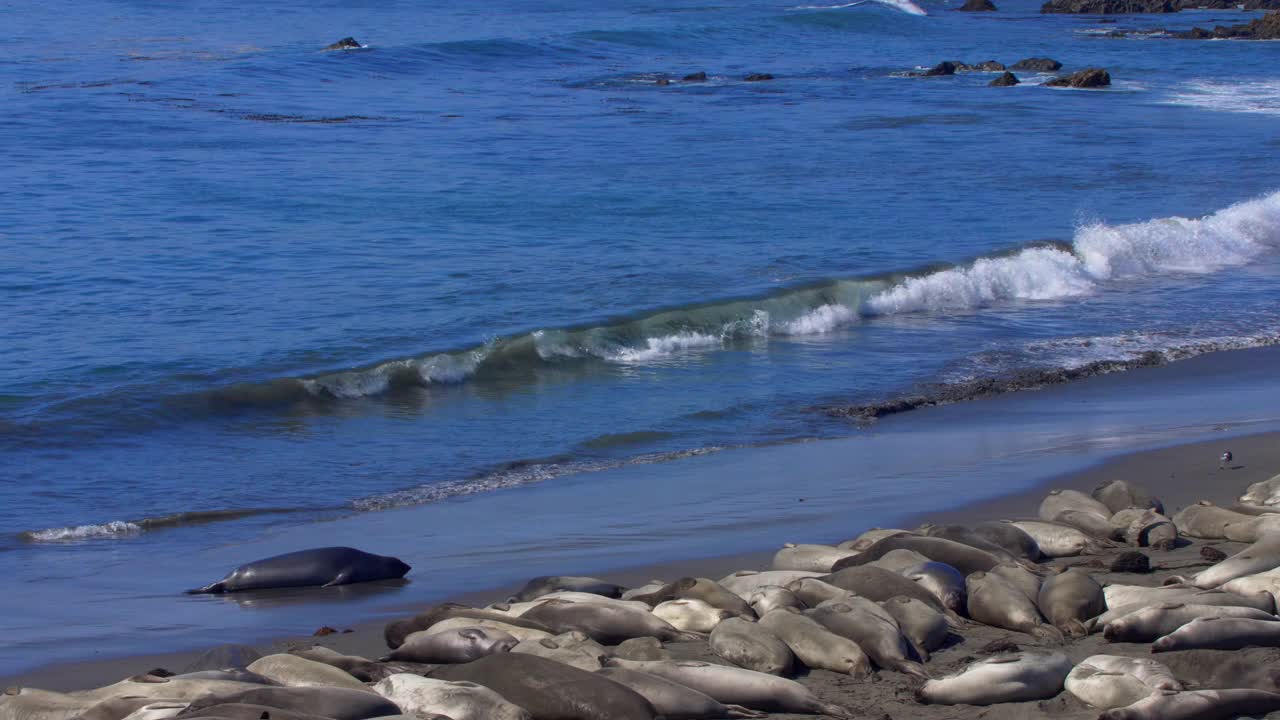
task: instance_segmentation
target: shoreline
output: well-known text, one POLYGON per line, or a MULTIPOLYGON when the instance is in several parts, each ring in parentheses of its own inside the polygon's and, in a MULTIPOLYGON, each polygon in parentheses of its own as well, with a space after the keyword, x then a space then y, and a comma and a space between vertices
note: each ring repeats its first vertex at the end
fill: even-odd
MULTIPOLYGON (((900 516, 897 526, 909 529, 925 521, 937 523, 965 523, 977 519, 1035 517, 1038 500, 1051 488, 1075 489, 1087 492, 1108 479, 1125 479, 1144 486, 1164 501, 1168 513, 1205 498, 1220 505, 1231 504, 1248 484, 1269 478, 1280 471, 1280 430, 1188 442, 1115 455, 1077 471, 1046 477, 1028 487, 940 511, 913 511, 900 516), (1220 470, 1217 457, 1228 446, 1236 456, 1235 465, 1220 470)), ((179 672, 206 652, 225 644, 211 643, 196 649, 157 653, 134 653, 106 658, 54 663, 23 672, 0 676, 0 685, 67 691, 100 686, 156 668, 179 672)), ((375 659, 387 651, 382 636, 383 627, 392 619, 422 611, 426 607, 417 603, 383 611, 328 636, 272 635, 246 644, 265 654, 314 645, 375 659)), ((673 579, 689 575, 717 578, 741 569, 768 569, 775 551, 762 551, 629 566, 592 575, 624 586, 637 586, 655 578, 673 579)), ((521 586, 523 582, 452 595, 430 604, 457 602, 478 607, 504 600, 521 586)), ((850 527, 846 537, 800 537, 795 542, 840 542, 872 527, 850 527)), ((574 574, 575 568, 563 568, 562 574, 574 574)))

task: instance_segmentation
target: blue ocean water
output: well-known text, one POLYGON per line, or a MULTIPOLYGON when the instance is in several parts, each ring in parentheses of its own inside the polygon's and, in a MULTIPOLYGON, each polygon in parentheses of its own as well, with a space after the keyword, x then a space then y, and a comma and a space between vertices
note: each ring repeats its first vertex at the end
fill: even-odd
MULTIPOLYGON (((545 488, 584 472, 656 463, 733 448, 860 432, 815 406, 891 398, 923 382, 953 382, 1034 367, 1068 367, 1155 351, 1172 357, 1272 343, 1280 336, 1280 88, 1276 44, 1108 38, 1111 29, 1244 23, 1255 14, 1221 10, 1118 19, 1038 15, 1038 2, 1005 0, 997 14, 954 13, 955 2, 923 0, 924 17, 881 3, 825 8, 759 0, 717 5, 669 0, 526 3, 211 2, 197 10, 170 3, 89 0, 74 7, 0 2, 10 37, 0 68, 0 148, 0 570, 15 581, 91 587, 106 556, 141 574, 155 549, 201 559, 197 574, 219 576, 226 566, 212 550, 248 536, 392 508, 545 488), (1023 72, 1018 88, 987 88, 991 73, 920 79, 907 74, 944 60, 1013 62, 1034 55, 1111 71, 1112 89, 1082 92, 1039 87, 1047 76, 1023 72), (350 34, 363 49, 325 52, 325 45, 350 34)), ((53 601, 5 630, 10 639, 72 613, 53 601)), ((144 595, 159 598, 178 580, 152 576, 144 595)))

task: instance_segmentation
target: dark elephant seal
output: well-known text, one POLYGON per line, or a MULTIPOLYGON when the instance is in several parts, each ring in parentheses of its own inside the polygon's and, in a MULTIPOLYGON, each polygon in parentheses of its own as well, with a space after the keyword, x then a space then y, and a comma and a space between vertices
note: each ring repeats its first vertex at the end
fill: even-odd
POLYGON ((829 584, 877 602, 900 596, 915 598, 941 611, 946 610, 940 600, 927 590, 915 582, 899 574, 873 566, 862 566, 845 568, 820 579, 829 584))
POLYGON ((625 607, 587 603, 575 603, 558 600, 550 600, 526 612, 523 617, 551 627, 556 634, 577 630, 605 645, 615 645, 629 639, 640 637, 653 637, 664 642, 701 639, 701 635, 680 631, 663 620, 651 614, 632 610, 625 607))
POLYGON ((990 626, 1023 632, 1050 642, 1062 642, 1062 633, 1056 628, 1043 622, 1039 611, 1035 604, 1013 585, 995 575, 984 573, 974 573, 967 578, 968 592, 968 616, 976 621, 990 626))
POLYGON ((712 652, 733 664, 750 670, 774 675, 785 676, 791 672, 795 662, 795 656, 789 647, 766 627, 738 618, 731 618, 720 623, 710 634, 709 643, 712 652))
MULTIPOLYGON (((392 702, 371 691, 328 687, 262 687, 228 695, 210 694, 194 700, 182 716, 210 716, 214 706, 241 705, 255 705, 289 711, 300 715, 329 717, 335 720, 359 720, 401 714, 401 709, 392 702)), ((240 715, 213 715, 240 719, 240 715)))
POLYGON ((935 537, 949 540, 973 547, 1006 560, 1015 560, 1022 559, 1021 556, 1011 553, 1000 544, 993 542, 987 538, 971 529, 960 525, 936 525, 926 524, 918 528, 918 532, 928 537, 935 537))
POLYGON ((598 674, 584 671, 549 659, 527 654, 504 653, 489 656, 465 665, 445 666, 431 672, 430 677, 443 680, 469 682, 489 688, 510 702, 528 711, 535 720, 655 720, 657 712, 649 701, 631 689, 598 674))
POLYGON ((1103 589, 1087 572, 1074 568, 1045 579, 1041 587, 1036 604, 1042 615, 1052 624, 1064 633, 1073 637, 1082 637, 1088 634, 1084 622, 1105 612, 1107 608, 1103 589))
POLYGON ((1101 484, 1092 491, 1091 497, 1105 505, 1112 514, 1128 508, 1153 509, 1160 514, 1164 514, 1164 507, 1160 500, 1139 487, 1122 480, 1112 480, 1101 484))
POLYGON ((1233 651, 1213 650, 1190 650, 1165 652, 1161 655, 1160 662, 1171 670, 1176 678, 1188 685, 1200 689, 1254 689, 1272 692, 1280 692, 1280 648, 1247 648, 1233 651))
POLYGON ((545 632, 549 635, 555 634, 550 627, 521 617, 515 617, 498 612, 472 608, 456 603, 445 603, 418 615, 391 622, 384 628, 384 638, 388 647, 392 649, 398 648, 411 633, 429 629, 441 621, 458 618, 499 622, 531 630, 545 632))
POLYGON ((188 590, 189 594, 211 593, 215 594, 260 589, 318 586, 327 587, 379 580, 402 578, 412 567, 396 558, 371 554, 349 547, 328 547, 293 552, 253 562, 239 567, 220 580, 200 588, 188 590))
POLYGON ((542 576, 531 579, 513 598, 513 602, 527 602, 551 593, 565 591, 589 593, 615 599, 620 598, 626 588, 596 578, 572 576, 542 576))
POLYGON ((637 662, 612 658, 605 663, 610 667, 620 667, 656 675, 706 694, 719 702, 767 712, 826 715, 847 720, 851 715, 849 711, 840 706, 822 701, 803 685, 794 681, 745 669, 694 661, 673 661, 637 662))
POLYGON ((696 690, 655 675, 622 668, 610 667, 599 670, 600 674, 633 690, 647 699, 665 720, 708 720, 722 718, 762 718, 767 714, 738 706, 726 705, 696 690))
POLYGON ((1091 512, 1079 510, 1066 510, 1049 519, 1052 522, 1073 527, 1095 538, 1108 541, 1119 541, 1124 539, 1124 528, 1113 525, 1110 521, 1110 515, 1103 517, 1091 512))
POLYGON ((851 597, 841 600, 828 601, 809 613, 810 617, 831 632, 854 642, 879 667, 925 678, 929 677, 923 667, 915 658, 917 652, 909 640, 902 633, 894 616, 876 603, 861 597, 851 597))
POLYGON ((451 663, 456 664, 470 662, 491 654, 508 652, 518 644, 517 638, 496 629, 481 627, 466 627, 439 632, 423 631, 410 635, 401 646, 379 661, 404 661, 420 663, 451 663))
POLYGON ((973 532, 979 536, 1001 547, 1007 552, 1019 558, 1032 562, 1039 562, 1043 557, 1040 547, 1033 537, 1021 529, 1009 523, 996 521, 985 521, 973 525, 973 532))
POLYGON ((769 630, 786 644, 800 661, 810 668, 828 670, 857 677, 866 677, 872 673, 871 660, 859 644, 854 641, 833 632, 813 619, 800 614, 793 609, 781 608, 766 613, 759 621, 760 625, 769 630))
POLYGON ((896 620, 902 632, 912 643, 923 661, 928 661, 930 653, 944 645, 951 633, 951 625, 943 614, 918 600, 899 596, 880 603, 896 620))
POLYGON ((325 716, 312 713, 297 712, 273 706, 243 703, 226 703, 211 706, 196 708, 190 707, 177 717, 184 718, 217 718, 221 720, 261 720, 265 714, 271 720, 324 720, 325 716))
POLYGON ((697 599, 746 619, 753 619, 757 616, 746 600, 725 588, 717 582, 708 578, 685 577, 665 585, 653 592, 632 597, 653 607, 664 602, 681 599, 697 599))
POLYGON ((902 549, 915 551, 931 560, 952 566, 966 576, 974 572, 986 571, 1003 562, 1004 558, 971 546, 938 537, 927 537, 912 535, 896 535, 882 539, 858 555, 837 562, 833 567, 833 573, 848 568, 862 566, 875 561, 892 550, 902 549))
POLYGON ((1099 720, 1227 720, 1247 715, 1265 715, 1280 709, 1280 694, 1251 690, 1200 690, 1196 691, 1161 691, 1127 707, 1109 710, 1099 715, 1099 720))

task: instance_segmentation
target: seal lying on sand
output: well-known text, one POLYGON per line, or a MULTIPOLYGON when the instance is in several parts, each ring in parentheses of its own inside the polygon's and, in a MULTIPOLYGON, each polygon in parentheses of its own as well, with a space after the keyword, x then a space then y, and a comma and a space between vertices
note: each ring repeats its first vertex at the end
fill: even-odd
POLYGON ((917 691, 917 699, 924 703, 984 705, 1044 699, 1058 694, 1063 689, 1064 681, 1072 669, 1072 663, 1066 655, 1054 652, 1044 653, 1023 652, 1011 655, 993 657, 973 663, 959 673, 942 679, 928 681, 917 691))
POLYGON ((188 590, 187 594, 222 593, 273 588, 320 586, 327 587, 379 580, 402 578, 412 567, 394 557, 374 555, 349 547, 328 547, 294 552, 253 562, 239 567, 220 580, 200 588, 188 590))
POLYGON ((749 670, 695 661, 666 661, 638 662, 612 658, 605 662, 607 667, 619 667, 659 676, 703 693, 726 705, 735 705, 768 712, 827 715, 838 718, 851 718, 850 712, 844 708, 821 700, 803 685, 791 680, 749 670))

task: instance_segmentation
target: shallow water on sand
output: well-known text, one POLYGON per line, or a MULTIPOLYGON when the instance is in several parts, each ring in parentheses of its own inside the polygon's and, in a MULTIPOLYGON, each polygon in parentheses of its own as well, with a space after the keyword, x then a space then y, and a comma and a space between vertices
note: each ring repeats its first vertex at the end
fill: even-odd
MULTIPOLYGON (((1096 19, 1037 15, 1037 3, 1015 0, 978 17, 925 1, 923 17, 880 4, 824 9, 755 1, 728 7, 675 2, 516 4, 433 3, 211 4, 200 11, 147 2, 81 2, 75 11, 0 3, 13 34, 0 68, 8 109, 0 124, 7 160, 0 175, 0 572, 32 594, 3 614, 0 666, 43 661, 48 628, 62 628, 96 647, 182 644, 205 626, 265 630, 280 619, 171 595, 270 549, 339 542, 410 556, 419 568, 450 567, 448 586, 489 586, 504 576, 501 553, 482 561, 469 548, 508 537, 497 509, 551 507, 521 568, 651 560, 612 550, 626 534, 700 538, 699 553, 729 551, 752 535, 713 529, 753 527, 778 516, 773 477, 738 501, 725 487, 738 448, 860 433, 813 406, 893 398, 919 382, 960 381, 1030 367, 1070 367, 1154 351, 1176 356, 1275 342, 1280 314, 1280 183, 1276 176, 1278 94, 1269 44, 1107 39, 1096 19), (988 73, 912 79, 902 73, 946 59, 1012 61, 1047 54, 1073 68, 1107 66, 1117 84, 1099 93, 1044 89, 1033 72, 1015 89, 986 88, 988 73), (627 511, 578 530, 567 499, 597 497, 627 511), (669 492, 689 490, 717 519, 664 515, 669 492), (325 53, 322 46, 350 33, 367 48, 325 53)), ((1118 20, 1121 28, 1245 22, 1252 14, 1221 11, 1118 20)), ((949 498, 956 474, 916 464, 893 471, 926 495, 949 498)), ((818 475, 796 481, 876 497, 884 477, 818 475)), ((974 471, 965 490, 995 494, 1017 479, 974 471)), ((1062 445, 1002 426, 1019 453, 1062 445)), ((1268 414, 1251 399, 1222 407, 1229 420, 1255 420, 1268 414)), ((1161 433, 1180 423, 1138 411, 1133 422, 1161 433)), ((642 552, 675 557, 689 549, 675 539, 642 552)), ((1067 421, 1059 440, 1093 436, 1067 421)))

